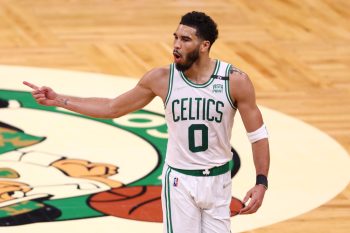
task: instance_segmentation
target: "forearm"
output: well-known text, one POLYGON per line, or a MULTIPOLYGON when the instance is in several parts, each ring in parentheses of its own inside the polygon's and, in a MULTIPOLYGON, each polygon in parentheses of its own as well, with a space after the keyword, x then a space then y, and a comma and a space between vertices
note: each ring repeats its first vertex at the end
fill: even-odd
POLYGON ((85 115, 98 118, 114 118, 114 116, 113 109, 110 107, 111 99, 105 98, 99 98, 95 97, 87 98, 76 97, 64 95, 58 95, 56 99, 56 105, 59 107, 65 108, 65 109, 85 115))
POLYGON ((260 140, 252 144, 252 148, 254 163, 256 169, 256 173, 257 175, 260 174, 267 176, 269 171, 270 161, 269 143, 267 138, 260 140))

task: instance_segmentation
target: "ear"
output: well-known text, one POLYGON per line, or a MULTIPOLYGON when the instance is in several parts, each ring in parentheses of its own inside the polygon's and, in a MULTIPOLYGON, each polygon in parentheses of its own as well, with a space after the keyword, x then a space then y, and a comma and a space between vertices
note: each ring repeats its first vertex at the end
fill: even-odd
POLYGON ((200 47, 201 52, 208 52, 210 48, 210 41, 206 40, 203 40, 200 47))

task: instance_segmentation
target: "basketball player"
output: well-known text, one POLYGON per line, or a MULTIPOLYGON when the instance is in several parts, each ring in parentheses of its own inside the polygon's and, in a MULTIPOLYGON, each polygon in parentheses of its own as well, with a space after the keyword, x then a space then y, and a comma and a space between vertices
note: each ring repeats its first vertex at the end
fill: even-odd
POLYGON ((244 214, 255 213, 261 205, 267 188, 267 176, 269 168, 269 151, 267 130, 263 122, 262 116, 256 104, 254 89, 249 77, 243 72, 228 63, 210 58, 209 52, 218 35, 217 25, 209 16, 200 12, 190 12, 183 16, 174 34, 173 54, 175 62, 169 66, 153 69, 144 75, 135 87, 127 92, 113 99, 101 98, 81 98, 59 94, 48 87, 39 87, 25 81, 24 84, 34 89, 32 93, 37 102, 43 105, 62 107, 89 116, 101 118, 116 118, 144 107, 155 97, 159 96, 164 103, 169 135, 166 160, 163 172, 163 184, 162 197, 164 232, 171 233, 230 233, 230 217, 229 208, 231 197, 231 179, 228 162, 231 158, 230 145, 231 131, 236 110, 239 111, 251 143, 257 177, 256 183, 247 193, 243 200, 246 205, 239 213, 244 214))

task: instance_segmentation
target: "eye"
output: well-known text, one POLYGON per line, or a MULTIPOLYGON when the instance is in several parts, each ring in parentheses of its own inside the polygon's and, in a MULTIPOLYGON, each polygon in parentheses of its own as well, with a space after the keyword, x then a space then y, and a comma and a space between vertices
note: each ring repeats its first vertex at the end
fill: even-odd
POLYGON ((6 201, 8 200, 20 198, 25 196, 24 192, 20 191, 8 191, 10 192, 6 192, 0 193, 0 202, 6 201))
POLYGON ((10 195, 8 196, 11 196, 13 198, 20 198, 25 196, 25 193, 21 191, 15 191, 7 193, 10 195))

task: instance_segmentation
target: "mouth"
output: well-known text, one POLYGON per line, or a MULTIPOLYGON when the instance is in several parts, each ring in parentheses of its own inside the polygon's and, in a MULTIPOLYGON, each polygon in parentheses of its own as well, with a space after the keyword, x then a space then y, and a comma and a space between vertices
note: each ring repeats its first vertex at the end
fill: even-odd
POLYGON ((175 63, 181 62, 180 61, 182 57, 182 56, 178 51, 174 50, 173 53, 175 63))

